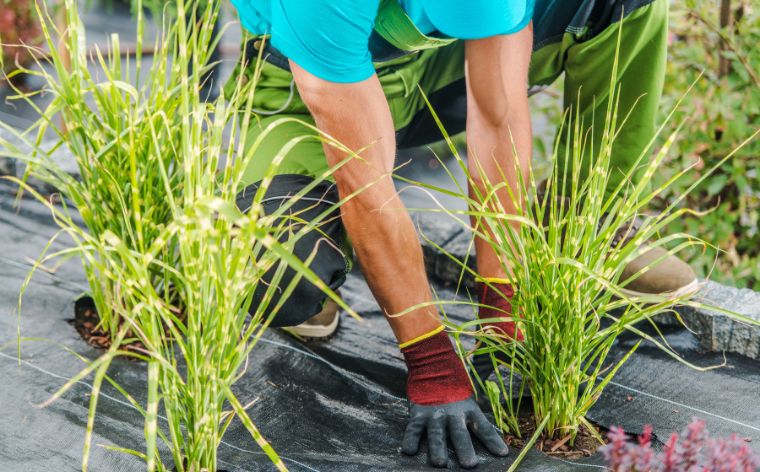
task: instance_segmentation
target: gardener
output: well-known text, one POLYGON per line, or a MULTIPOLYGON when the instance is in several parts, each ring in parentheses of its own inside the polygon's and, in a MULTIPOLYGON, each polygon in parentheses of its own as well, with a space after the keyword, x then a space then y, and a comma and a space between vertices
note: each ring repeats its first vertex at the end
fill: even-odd
MULTIPOLYGON (((362 190, 340 207, 340 217, 329 219, 314 236, 300 241, 295 253, 304 259, 316 253, 309 266, 334 289, 341 285, 350 266, 344 227, 369 285, 385 314, 393 315, 432 300, 414 227, 396 192, 390 174, 397 148, 428 144, 441 138, 419 89, 423 90, 451 135, 466 128, 470 171, 476 176, 480 167, 492 183, 505 177, 512 189, 518 189, 517 165, 526 178, 530 166, 532 138, 527 93, 529 85, 548 85, 565 72, 565 105, 575 105, 587 125, 593 124, 593 148, 599 149, 620 21, 624 17, 616 83, 621 87, 619 109, 629 115, 614 144, 611 188, 617 185, 653 137, 665 65, 668 0, 536 0, 491 0, 233 0, 245 28, 252 36, 245 47, 249 58, 264 57, 255 97, 256 122, 250 140, 276 120, 289 116, 307 122, 358 154, 358 158, 317 138, 313 128, 287 120, 262 139, 245 175, 254 189, 282 148, 293 143, 268 190, 264 211, 271 212, 331 167, 345 162, 333 175, 335 184, 320 183, 294 204, 302 219, 317 215, 340 199, 362 190)), ((478 408, 465 370, 444 330, 435 307, 427 306, 388 320, 407 363, 410 418, 402 443, 402 452, 415 455, 425 431, 432 465, 444 467, 449 439, 463 468, 477 465, 469 428, 494 455, 507 455, 506 445, 478 408)), ((337 324, 338 312, 315 286, 303 281, 274 320, 274 326, 296 326, 299 333, 311 336, 329 336, 337 324)), ((634 272, 662 256, 668 259, 626 287, 630 292, 679 294, 694 287, 695 276, 687 265, 653 247, 627 269, 634 272)), ((509 301, 497 293, 514 294, 503 266, 483 240, 475 239, 481 302, 496 308, 480 309, 480 317, 498 317, 512 310, 509 301)), ((494 325, 513 338, 521 338, 511 322, 494 325)), ((249 207, 253 192, 247 191, 238 198, 240 207, 249 207)), ((499 196, 507 212, 516 210, 506 193, 499 196)), ((250 77, 256 65, 252 59, 244 72, 250 77)), ((560 152, 566 148, 565 136, 558 136, 560 152)))

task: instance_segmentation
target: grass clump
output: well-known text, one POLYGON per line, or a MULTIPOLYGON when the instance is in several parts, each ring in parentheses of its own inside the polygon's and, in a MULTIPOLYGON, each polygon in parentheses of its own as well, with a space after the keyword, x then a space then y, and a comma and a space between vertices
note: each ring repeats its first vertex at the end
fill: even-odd
MULTIPOLYGON (((184 172, 177 144, 181 141, 181 69, 171 59, 177 46, 176 32, 168 32, 157 38, 152 66, 146 75, 142 70, 142 17, 138 18, 137 47, 134 59, 122 60, 118 35, 111 36, 108 51, 88 57, 84 46, 86 38, 76 2, 65 2, 66 31, 60 31, 46 9, 38 9, 50 59, 25 72, 39 77, 46 83, 42 93, 53 98, 45 109, 39 109, 34 100, 37 93, 23 94, 11 98, 26 100, 41 116, 20 138, 24 148, 10 154, 28 165, 26 173, 47 184, 63 196, 65 205, 75 207, 83 223, 81 228, 65 210, 60 217, 68 235, 83 248, 91 249, 82 253, 85 271, 101 321, 101 326, 113 339, 122 323, 111 302, 120 298, 110 276, 121 268, 105 265, 108 261, 95 262, 90 253, 102 250, 100 236, 107 233, 115 234, 134 250, 146 251, 173 217, 167 198, 177 199, 183 192, 184 172), (79 176, 75 177, 65 172, 61 162, 55 157, 64 149, 74 158, 79 176), (99 68, 90 68, 90 60, 99 68), (58 48, 59 40, 66 46, 58 48)), ((168 263, 176 262, 179 256, 170 248, 160 257, 168 263)), ((153 269, 147 276, 149 284, 159 285, 162 275, 153 269)), ((14 147, 6 142, 6 147, 13 151, 14 147)))
MULTIPOLYGON (((109 381, 145 417, 145 450, 117 448, 146 460, 147 470, 171 470, 198 472, 217 470, 217 450, 228 427, 236 416, 280 471, 287 468, 247 414, 247 406, 232 389, 250 365, 249 356, 271 319, 302 277, 309 280, 346 308, 345 304, 293 254, 293 245, 335 211, 335 206, 307 223, 288 210, 312 186, 304 189, 273 215, 264 215, 261 203, 278 163, 298 140, 284 146, 254 197, 250 211, 241 214, 234 201, 242 186, 243 170, 260 143, 278 123, 271 124, 248 149, 241 149, 251 120, 255 81, 245 85, 241 77, 227 96, 206 104, 200 93, 208 56, 216 41, 211 32, 218 12, 215 6, 187 9, 183 0, 177 2, 179 17, 193 20, 175 22, 156 39, 153 61, 147 72, 141 69, 142 8, 138 8, 138 45, 134 61, 122 60, 117 36, 112 37, 108 54, 85 58, 85 39, 75 0, 66 0, 67 31, 56 31, 49 16, 42 25, 51 53, 50 63, 28 72, 42 76, 53 99, 30 131, 16 134, 30 152, 3 141, 11 156, 27 162, 27 173, 56 188, 63 200, 58 207, 22 180, 14 181, 49 207, 60 229, 39 258, 35 268, 55 258, 80 257, 101 322, 111 337, 111 348, 58 390, 47 403, 59 398, 78 381, 94 373, 83 455, 83 470, 87 470, 100 387, 109 381), (106 375, 112 360, 122 355, 147 362, 147 399, 143 405, 106 375), (64 146, 74 155, 81 179, 68 175, 54 156, 64 146), (64 234, 74 241, 72 247, 52 253, 47 249, 64 234), (72 59, 70 67, 54 46, 61 37, 72 59), (294 269, 297 275, 287 284, 279 284, 286 268, 294 269), (264 298, 252 307, 253 292, 265 285, 264 298), (172 461, 160 456, 161 443, 169 448, 172 461), (46 147, 46 136, 55 135, 55 144, 46 147), (124 345, 138 341, 140 348, 126 350, 124 345), (100 68, 92 73, 90 58, 100 68)), ((34 106, 33 94, 19 96, 34 106)))
MULTIPOLYGON (((476 320, 459 325, 448 324, 457 338, 474 337, 477 343, 467 356, 487 356, 496 371, 495 380, 473 379, 487 395, 500 428, 521 438, 520 425, 527 407, 534 435, 510 470, 514 470, 539 435, 573 445, 582 427, 595 436, 599 433, 584 417, 641 341, 613 363, 608 358, 617 337, 624 332, 633 332, 686 364, 662 337, 649 335, 640 328, 643 323, 657 328, 653 318, 660 313, 678 314, 672 309, 678 304, 702 306, 687 295, 677 298, 663 296, 629 297, 621 288, 663 260, 658 260, 622 281, 623 268, 652 247, 663 247, 669 256, 688 248, 706 246, 704 242, 683 232, 662 236, 663 228, 693 212, 678 204, 711 174, 706 172, 686 189, 681 196, 657 214, 646 214, 647 205, 690 169, 679 170, 658 186, 651 185, 677 136, 678 128, 666 138, 663 146, 650 158, 648 149, 616 188, 608 189, 612 146, 624 117, 617 115, 617 87, 611 83, 612 92, 605 118, 606 127, 599 148, 585 154, 583 150, 590 143, 587 126, 578 116, 569 116, 563 132, 568 134, 568 167, 560 167, 556 160, 544 192, 540 191, 533 175, 523 182, 519 169, 514 173, 521 179, 517 188, 510 188, 504 176, 494 182, 480 168, 474 176, 439 123, 457 164, 467 177, 472 193, 457 182, 455 192, 415 181, 418 186, 466 200, 468 211, 436 210, 449 215, 487 243, 499 257, 504 271, 510 275, 517 291, 511 302, 518 316, 476 320), (521 343, 481 328, 484 324, 500 321, 515 321, 525 337, 521 343), (508 215, 497 194, 506 192, 518 211, 508 215), (580 166, 584 155, 590 154, 588 178, 580 180, 580 166), (641 220, 637 232, 628 231, 633 220, 641 220), (465 223, 458 215, 472 217, 474 224, 465 223), (641 171, 640 181, 632 181, 636 171, 641 171), (522 402, 523 393, 529 393, 530 402, 522 402)), ((479 276, 469 263, 438 247, 461 268, 461 279, 479 276)), ((738 314, 725 313, 741 322, 754 322, 738 314)), ((732 157, 736 149, 716 164, 716 168, 732 157)))

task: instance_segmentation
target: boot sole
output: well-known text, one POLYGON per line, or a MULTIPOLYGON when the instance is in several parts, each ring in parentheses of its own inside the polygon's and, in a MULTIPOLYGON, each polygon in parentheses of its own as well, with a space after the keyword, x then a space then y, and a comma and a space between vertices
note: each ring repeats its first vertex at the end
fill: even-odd
POLYGON ((673 300, 688 295, 692 295, 698 291, 701 287, 701 285, 697 279, 695 279, 688 284, 683 286, 676 290, 670 292, 658 293, 660 294, 640 292, 628 289, 622 288, 620 292, 628 297, 633 298, 651 297, 652 296, 663 297, 667 300, 673 300))
POLYGON ((340 322, 340 311, 336 310, 334 317, 330 323, 326 325, 304 324, 299 325, 287 328, 287 331, 300 337, 311 340, 328 338, 334 334, 337 330, 340 322))
POLYGON ((317 326, 313 325, 303 326, 299 326, 287 328, 288 331, 302 338, 306 341, 313 340, 323 340, 331 337, 336 332, 339 325, 340 317, 338 313, 333 321, 330 325, 317 326))

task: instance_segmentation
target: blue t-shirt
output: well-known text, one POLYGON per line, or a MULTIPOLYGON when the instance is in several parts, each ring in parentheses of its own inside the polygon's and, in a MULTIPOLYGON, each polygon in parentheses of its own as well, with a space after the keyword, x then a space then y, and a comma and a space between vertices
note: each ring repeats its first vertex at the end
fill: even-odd
MULTIPOLYGON (((367 79, 375 72, 368 44, 378 10, 379 0, 232 0, 244 27, 253 34, 271 34, 271 44, 284 55, 315 76, 333 82, 357 82, 367 79)), ((425 34, 436 32, 459 39, 476 39, 521 31, 532 18, 534 0, 459 0, 455 3, 447 2, 456 6, 458 12, 444 6, 445 0, 398 0, 419 31, 425 34)))

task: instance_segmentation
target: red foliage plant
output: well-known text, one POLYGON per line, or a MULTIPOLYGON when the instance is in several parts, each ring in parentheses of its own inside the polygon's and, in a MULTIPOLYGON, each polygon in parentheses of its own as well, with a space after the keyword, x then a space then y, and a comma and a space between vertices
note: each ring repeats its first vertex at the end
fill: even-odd
POLYGON ((16 63, 24 65, 29 63, 32 56, 31 51, 25 46, 36 46, 40 44, 42 39, 42 32, 36 12, 34 0, 0 0, 0 46, 2 54, 4 68, 3 72, 8 73, 16 68, 16 63))
POLYGON ((702 419, 694 418, 681 434, 673 433, 665 444, 661 452, 656 454, 652 447, 652 429, 650 425, 645 426, 643 434, 638 438, 638 444, 628 442, 628 437, 621 427, 612 427, 608 436, 610 442, 600 449, 610 469, 615 472, 760 472, 760 456, 756 455, 745 441, 734 434, 727 438, 711 438, 702 419))

